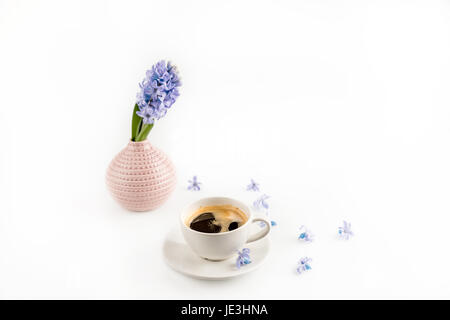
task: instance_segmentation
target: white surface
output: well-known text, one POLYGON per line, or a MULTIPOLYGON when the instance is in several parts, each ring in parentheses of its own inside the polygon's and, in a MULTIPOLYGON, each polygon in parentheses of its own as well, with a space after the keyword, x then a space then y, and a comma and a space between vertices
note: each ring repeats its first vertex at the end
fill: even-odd
POLYGON ((448 253, 450 213, 450 3, 446 1, 156 1, 127 2, 0 1, 0 298, 376 298, 450 298, 450 257, 448 253), (280 225, 273 230, 271 255, 261 268, 239 279, 216 282, 194 280, 172 271, 163 261, 162 246, 165 234, 177 223, 179 210, 188 203, 208 195, 231 195, 251 203, 256 196, 244 190, 252 176, 270 196, 271 215, 280 225), (167 116, 156 125, 149 138, 170 156, 178 169, 179 185, 168 203, 156 212, 137 214, 124 211, 115 204, 105 190, 104 175, 109 162, 128 142, 133 101, 146 69, 160 58, 169 58, 179 66, 184 83, 181 96, 167 116), (352 222, 356 236, 347 243, 334 238, 343 218, 352 222), (299 225, 306 224, 316 235, 316 242, 305 246, 296 240, 299 225), (313 257, 313 270, 299 277, 294 273, 297 262, 301 256, 313 257), (185 191, 187 179, 196 173, 204 188, 199 193, 185 191))
MULTIPOLYGON (((270 243, 269 238, 264 238, 244 246, 250 249, 251 257, 251 263, 242 267, 237 270, 235 257, 220 261, 209 261, 201 258, 191 250, 191 249, 183 238, 179 228, 173 228, 166 236, 163 246, 163 253, 166 263, 176 271, 180 273, 197 279, 212 280, 224 280, 242 276, 255 270, 262 265, 269 253, 270 247, 270 243)), ((255 232, 258 231, 255 227, 255 232)))

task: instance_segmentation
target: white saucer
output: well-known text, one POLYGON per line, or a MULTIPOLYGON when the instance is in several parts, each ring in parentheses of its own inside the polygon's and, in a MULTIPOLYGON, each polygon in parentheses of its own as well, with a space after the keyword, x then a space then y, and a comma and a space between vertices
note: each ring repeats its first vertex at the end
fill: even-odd
POLYGON ((268 237, 262 239, 245 245, 245 247, 250 249, 251 263, 243 266, 238 270, 236 266, 236 260, 237 256, 223 261, 214 262, 203 259, 196 255, 185 242, 183 237, 179 228, 175 228, 169 232, 164 241, 163 250, 164 257, 167 264, 176 271, 188 276, 199 279, 212 280, 221 280, 240 276, 255 270, 263 263, 269 252, 270 244, 268 237))

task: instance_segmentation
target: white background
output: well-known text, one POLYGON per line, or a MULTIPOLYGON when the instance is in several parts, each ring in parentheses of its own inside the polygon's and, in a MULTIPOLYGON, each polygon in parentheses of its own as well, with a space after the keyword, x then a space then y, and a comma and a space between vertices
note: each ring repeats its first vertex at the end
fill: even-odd
POLYGON ((450 1, 321 1, 0 1, 0 298, 251 298, 450 298, 450 150, 450 1), (177 224, 178 210, 188 203, 207 195, 232 195, 250 203, 257 196, 244 190, 251 177, 259 182, 263 191, 270 195, 271 217, 279 223, 272 233, 272 249, 266 264, 256 271, 236 280, 213 282, 190 279, 169 269, 162 260, 162 243, 167 232, 177 224), (127 144, 135 95, 147 68, 162 58, 169 59, 179 66, 183 82, 180 98, 164 119, 156 124, 148 139, 168 154, 177 167, 179 184, 168 202, 157 211, 138 214, 122 210, 107 193, 103 178, 109 161, 127 144), (348 242, 336 240, 337 228, 344 218, 352 222, 356 236, 348 242), (316 241, 308 246, 297 241, 297 228, 304 223, 316 234, 316 241), (300 276, 295 274, 296 263, 301 256, 313 257, 313 270, 300 276), (198 193, 186 191, 187 180, 196 173, 204 188, 198 193))

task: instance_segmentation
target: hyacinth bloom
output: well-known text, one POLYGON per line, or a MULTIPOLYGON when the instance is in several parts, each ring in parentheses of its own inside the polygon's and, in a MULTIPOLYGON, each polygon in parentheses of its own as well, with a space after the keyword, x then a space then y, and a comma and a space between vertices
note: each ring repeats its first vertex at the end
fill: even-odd
MULTIPOLYGON (((274 227, 278 225, 276 221, 272 220, 271 219, 270 223, 272 227, 274 227)), ((266 223, 261 221, 260 223, 259 221, 259 226, 262 228, 266 227, 266 223)))
POLYGON ((314 237, 310 231, 303 225, 302 225, 299 230, 300 233, 299 234, 298 239, 307 242, 312 242, 314 237))
POLYGON ((178 73, 177 68, 169 62, 167 64, 163 59, 154 65, 151 70, 147 71, 144 80, 139 84, 140 90, 137 95, 136 102, 133 114, 132 125, 132 141, 142 141, 146 139, 156 120, 160 119, 166 115, 167 111, 175 102, 179 95, 178 87, 182 86, 178 73))
POLYGON ((302 274, 304 272, 312 269, 310 265, 310 263, 312 260, 312 259, 308 257, 304 257, 300 259, 298 263, 297 269, 296 269, 298 274, 302 274))
POLYGON ((152 109, 149 107, 146 106, 136 112, 136 114, 142 118, 144 124, 153 124, 154 120, 153 116, 154 117, 152 109))
POLYGON ((347 240, 352 236, 354 235, 352 230, 351 229, 351 223, 346 222, 348 221, 343 221, 343 226, 339 227, 338 229, 338 233, 341 238, 347 240))
POLYGON ((237 269, 240 269, 241 267, 251 263, 250 254, 249 256, 250 251, 251 250, 247 248, 243 248, 242 251, 238 251, 238 256, 236 260, 236 265, 237 269))
POLYGON ((254 201, 253 206, 258 210, 268 210, 269 206, 267 202, 266 201, 269 197, 268 195, 264 194, 254 201))
POLYGON ((254 191, 258 192, 259 190, 259 185, 260 184, 256 183, 252 178, 251 181, 249 185, 247 187, 247 191, 254 191))
POLYGON ((193 176, 192 180, 190 180, 188 181, 189 185, 188 186, 188 190, 197 191, 199 191, 201 189, 200 186, 201 183, 197 180, 197 176, 193 176))

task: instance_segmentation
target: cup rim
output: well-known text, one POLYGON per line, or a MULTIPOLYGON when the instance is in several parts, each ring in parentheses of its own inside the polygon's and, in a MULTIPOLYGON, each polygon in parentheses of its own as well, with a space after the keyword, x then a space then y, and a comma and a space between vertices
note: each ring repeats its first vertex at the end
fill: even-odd
POLYGON ((213 196, 211 197, 207 197, 199 199, 185 206, 181 212, 180 216, 180 220, 182 225, 185 229, 195 233, 200 234, 206 236, 222 236, 226 235, 231 234, 241 229, 245 226, 249 224, 253 217, 253 213, 250 208, 246 204, 239 200, 233 198, 220 196, 213 196), (234 202, 238 202, 239 206, 238 207, 242 210, 241 206, 245 208, 244 213, 246 213, 248 218, 246 222, 238 228, 230 231, 215 233, 209 233, 197 231, 192 229, 187 226, 183 220, 184 214, 190 206, 192 206, 198 202, 204 201, 208 199, 213 199, 230 200, 234 202))

